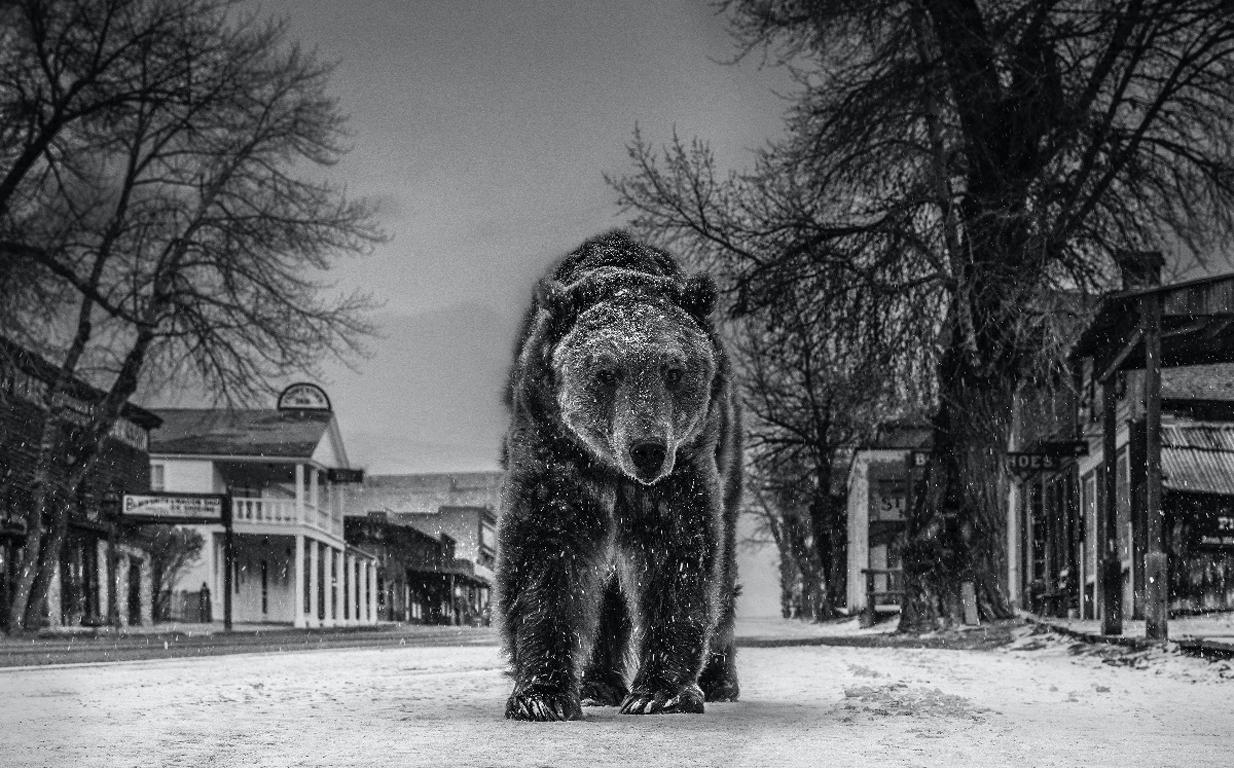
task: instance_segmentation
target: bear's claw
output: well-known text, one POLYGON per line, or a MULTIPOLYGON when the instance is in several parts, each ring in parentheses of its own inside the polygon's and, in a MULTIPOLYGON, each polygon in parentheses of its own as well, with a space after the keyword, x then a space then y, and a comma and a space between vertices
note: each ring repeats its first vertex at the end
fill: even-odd
POLYGON ((580 702, 577 698, 565 694, 515 693, 510 696, 507 702, 505 714, 506 719, 530 721, 557 721, 578 720, 583 718, 580 702))
POLYGON ((691 713, 700 714, 704 712, 704 698, 701 689, 695 685, 687 685, 676 691, 671 692, 637 689, 629 694, 621 706, 620 712, 624 714, 658 714, 691 713))

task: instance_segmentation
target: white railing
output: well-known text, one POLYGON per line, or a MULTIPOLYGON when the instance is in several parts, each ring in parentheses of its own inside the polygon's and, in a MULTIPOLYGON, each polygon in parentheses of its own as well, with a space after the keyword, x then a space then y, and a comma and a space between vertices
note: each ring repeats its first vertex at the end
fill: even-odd
POLYGON ((233 520, 238 527, 246 524, 261 525, 290 526, 302 525, 314 528, 341 538, 344 534, 341 516, 332 516, 329 509, 315 507, 307 503, 303 504, 301 515, 297 513, 296 499, 232 497, 233 520))
POLYGON ((294 499, 249 498, 232 497, 233 522, 237 524, 252 524, 297 525, 296 503, 294 499))

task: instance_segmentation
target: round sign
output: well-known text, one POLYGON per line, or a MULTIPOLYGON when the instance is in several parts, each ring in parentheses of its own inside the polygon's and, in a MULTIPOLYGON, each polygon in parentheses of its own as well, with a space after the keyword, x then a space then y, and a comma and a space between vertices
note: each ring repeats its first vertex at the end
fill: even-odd
POLYGON ((278 398, 277 405, 278 410, 312 410, 331 411, 332 409, 329 398, 321 387, 311 383, 300 382, 292 384, 285 388, 278 398))

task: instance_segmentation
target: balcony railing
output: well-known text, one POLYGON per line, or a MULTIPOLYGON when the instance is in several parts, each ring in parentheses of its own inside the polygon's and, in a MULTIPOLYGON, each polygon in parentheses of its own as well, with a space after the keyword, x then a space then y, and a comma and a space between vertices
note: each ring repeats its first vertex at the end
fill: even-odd
POLYGON ((321 508, 305 503, 298 509, 296 499, 232 497, 233 522, 241 531, 245 525, 282 526, 292 527, 300 525, 306 526, 341 537, 343 533, 342 516, 332 516, 329 509, 321 508))

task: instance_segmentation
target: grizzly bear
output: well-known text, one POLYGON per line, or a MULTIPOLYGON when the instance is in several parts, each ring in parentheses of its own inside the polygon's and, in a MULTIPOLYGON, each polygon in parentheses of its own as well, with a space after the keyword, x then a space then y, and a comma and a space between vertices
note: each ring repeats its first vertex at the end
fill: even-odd
POLYGON ((738 695, 733 636, 735 585, 735 523, 740 492, 740 427, 727 358, 711 317, 717 289, 707 275, 687 276, 670 254, 635 241, 618 230, 587 241, 563 259, 542 282, 525 321, 506 396, 511 418, 504 448, 505 475, 498 528, 497 590, 502 632, 515 680, 505 717, 524 720, 581 719, 583 704, 619 706, 627 714, 703 712, 704 701, 734 701, 738 695), (632 681, 627 674, 627 659, 637 662, 632 681))

